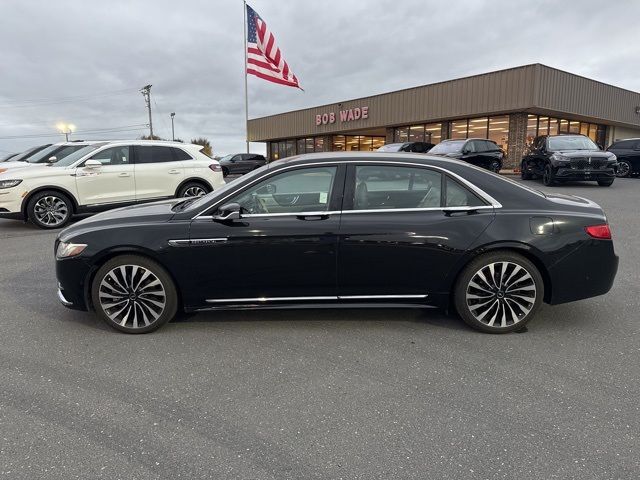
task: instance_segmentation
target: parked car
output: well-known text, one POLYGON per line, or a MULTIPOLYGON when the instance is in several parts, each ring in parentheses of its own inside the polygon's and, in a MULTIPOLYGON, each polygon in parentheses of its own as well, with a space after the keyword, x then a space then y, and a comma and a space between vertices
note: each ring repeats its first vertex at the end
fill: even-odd
POLYGON ((29 158, 29 157, 50 146, 51 144, 38 145, 40 146, 33 147, 25 151, 11 157, 5 160, 7 162, 13 162, 25 160, 29 158))
POLYGON ((441 142, 428 152, 429 154, 438 155, 461 160, 497 173, 502 169, 504 153, 496 143, 490 140, 472 138, 470 139, 461 139, 445 140, 441 142))
POLYGON ((231 154, 220 159, 220 163, 224 176, 239 174, 245 174, 266 164, 266 159, 263 155, 255 154, 248 154, 231 154))
POLYGON ((542 176, 543 185, 551 186, 559 182, 586 180, 596 181, 601 186, 609 186, 614 183, 617 162, 614 153, 604 152, 587 136, 576 134, 561 134, 557 135, 543 135, 535 138, 526 156, 522 159, 521 168, 521 178, 525 180, 542 176))
POLYGON ((378 148, 377 151, 382 152, 404 152, 425 153, 429 152, 435 145, 435 144, 427 142, 405 142, 401 143, 394 143, 388 144, 378 148))
POLYGON ((58 228, 64 226, 75 213, 94 212, 132 204, 176 197, 193 197, 203 195, 224 185, 220 164, 202 153, 203 146, 169 142, 145 141, 128 141, 124 142, 102 142, 85 146, 55 163, 27 168, 9 170, 0 174, 0 218, 27 219, 40 228, 58 228))
POLYGON ((640 138, 615 141, 607 150, 607 152, 613 153, 617 158, 618 163, 616 173, 617 177, 623 177, 636 176, 640 174, 640 138))
POLYGON ((110 326, 128 333, 151 332, 172 319, 180 309, 187 311, 305 306, 369 306, 454 307, 466 323, 477 329, 498 334, 520 329, 533 317, 542 303, 558 304, 604 294, 612 287, 618 264, 605 214, 597 204, 576 196, 544 194, 503 177, 459 161, 409 154, 334 153, 311 154, 271 163, 268 169, 256 170, 203 197, 135 206, 90 217, 61 231, 55 243, 59 300, 69 308, 93 311, 110 326), (390 175, 369 175, 370 170, 388 169, 390 175))
POLYGON ((36 166, 50 163, 54 163, 62 159, 80 149, 88 145, 100 143, 96 141, 77 141, 75 142, 65 142, 51 145, 28 157, 17 161, 10 161, 0 166, 0 173, 10 169, 36 166))

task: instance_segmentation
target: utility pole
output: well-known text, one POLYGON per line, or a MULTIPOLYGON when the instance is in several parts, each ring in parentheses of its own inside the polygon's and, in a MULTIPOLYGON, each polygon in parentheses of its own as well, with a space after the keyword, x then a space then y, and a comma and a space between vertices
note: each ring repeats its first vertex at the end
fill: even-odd
POLYGON ((172 133, 172 141, 175 141, 174 124, 175 111, 170 114, 171 119, 172 133))
POLYGON ((150 137, 152 139, 153 139, 153 135, 152 116, 151 108, 150 93, 152 85, 150 84, 142 88, 141 92, 145 99, 146 106, 148 110, 149 119, 150 137))

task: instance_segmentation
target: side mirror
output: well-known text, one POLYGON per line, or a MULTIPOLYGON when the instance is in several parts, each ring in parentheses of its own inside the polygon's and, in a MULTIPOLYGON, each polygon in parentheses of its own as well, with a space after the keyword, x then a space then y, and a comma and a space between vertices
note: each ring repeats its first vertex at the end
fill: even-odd
POLYGON ((58 160, 56 156, 52 156, 47 159, 47 163, 54 163, 58 161, 56 160, 58 160))
POLYGON ((221 222, 230 221, 236 220, 241 218, 241 206, 237 203, 230 203, 222 206, 218 209, 218 214, 213 216, 213 220, 221 222))
POLYGON ((84 167, 90 169, 97 169, 102 167, 102 163, 100 161, 91 159, 85 162, 84 167))

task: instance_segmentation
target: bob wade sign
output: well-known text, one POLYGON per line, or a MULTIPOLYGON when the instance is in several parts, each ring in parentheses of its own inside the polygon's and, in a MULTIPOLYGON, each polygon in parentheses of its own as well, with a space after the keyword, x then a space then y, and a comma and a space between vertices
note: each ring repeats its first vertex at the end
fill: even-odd
POLYGON ((368 119, 369 107, 367 106, 363 106, 361 107, 356 107, 348 109, 340 110, 337 116, 335 112, 331 112, 315 115, 315 122, 316 126, 331 124, 335 124, 337 119, 341 123, 345 123, 362 119, 368 119))

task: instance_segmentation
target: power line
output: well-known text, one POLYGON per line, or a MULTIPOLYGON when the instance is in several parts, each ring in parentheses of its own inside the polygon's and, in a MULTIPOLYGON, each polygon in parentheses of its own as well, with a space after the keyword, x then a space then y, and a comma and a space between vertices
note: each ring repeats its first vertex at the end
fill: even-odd
MULTIPOLYGON (((83 134, 106 133, 110 133, 142 130, 147 128, 148 124, 136 124, 124 126, 104 128, 100 129, 91 129, 74 131, 73 134, 83 134)), ((40 134, 32 134, 22 135, 6 136, 0 137, 0 140, 21 139, 35 138, 56 137, 60 136, 60 133, 42 133, 40 134)))
POLYGON ((7 101, 3 104, 0 104, 0 108, 12 109, 15 108, 25 108, 41 106, 55 105, 65 103, 85 101, 112 96, 131 94, 139 89, 134 88, 101 93, 80 95, 74 96, 44 99, 19 100, 7 101))

